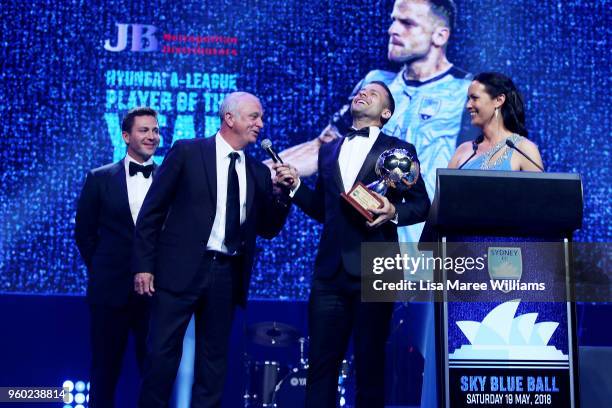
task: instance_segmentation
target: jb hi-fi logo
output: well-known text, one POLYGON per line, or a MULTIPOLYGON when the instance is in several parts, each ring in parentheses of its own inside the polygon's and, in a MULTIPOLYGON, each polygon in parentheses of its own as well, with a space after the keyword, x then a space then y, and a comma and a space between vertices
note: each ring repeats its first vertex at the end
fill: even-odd
POLYGON ((104 49, 110 52, 121 52, 125 51, 138 52, 152 52, 159 51, 164 54, 184 54, 198 56, 215 56, 234 57, 238 55, 238 37, 227 35, 208 34, 204 35, 172 33, 164 32, 157 35, 159 29, 155 26, 144 24, 132 24, 116 23, 116 39, 112 33, 111 38, 104 41, 104 49))
POLYGON ((143 24, 130 24, 116 23, 117 31, 117 36, 113 46, 112 40, 106 39, 104 45, 105 50, 113 52, 120 52, 128 49, 128 39, 131 33, 131 42, 129 50, 133 52, 151 52, 158 51, 159 47, 159 42, 155 34, 158 30, 156 26, 143 24))

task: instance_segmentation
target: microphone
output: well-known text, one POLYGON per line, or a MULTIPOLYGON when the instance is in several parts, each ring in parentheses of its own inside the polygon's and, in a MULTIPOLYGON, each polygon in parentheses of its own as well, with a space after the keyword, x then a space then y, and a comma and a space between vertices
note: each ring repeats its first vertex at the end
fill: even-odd
POLYGON ((544 173, 545 170, 533 160, 529 156, 516 146, 514 142, 512 142, 508 137, 505 142, 507 146, 511 148, 511 149, 515 149, 518 152, 533 164, 544 173))
POLYGON ((464 165, 468 163, 476 154, 478 147, 478 146, 483 140, 483 135, 481 135, 472 141, 472 147, 473 151, 469 158, 463 162, 458 168, 458 170, 462 169, 464 165))
MULTIPOLYGON (((275 151, 272 147, 272 143, 269 139, 265 138, 267 139, 262 140, 260 144, 260 145, 266 152, 270 157, 273 161, 275 163, 279 163, 284 164, 283 160, 280 157, 275 151)), ((292 177, 288 177, 285 180, 290 183, 289 184, 293 185, 295 181, 292 177)))
POLYGON ((282 165, 284 163, 280 157, 275 151, 272 147, 272 143, 269 139, 265 139, 261 141, 260 145, 266 152, 270 157, 273 161, 275 163, 279 163, 279 161, 282 165))

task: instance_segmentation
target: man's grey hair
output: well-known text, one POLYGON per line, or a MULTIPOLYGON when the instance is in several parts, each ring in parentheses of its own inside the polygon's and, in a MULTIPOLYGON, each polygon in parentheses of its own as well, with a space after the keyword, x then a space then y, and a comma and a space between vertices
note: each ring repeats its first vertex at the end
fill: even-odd
POLYGON ((238 91, 239 92, 234 92, 227 95, 222 102, 219 110, 219 114, 221 121, 223 121, 226 113, 236 114, 238 105, 239 105, 240 99, 246 96, 251 96, 258 100, 260 100, 256 96, 250 93, 246 92, 242 92, 238 91))

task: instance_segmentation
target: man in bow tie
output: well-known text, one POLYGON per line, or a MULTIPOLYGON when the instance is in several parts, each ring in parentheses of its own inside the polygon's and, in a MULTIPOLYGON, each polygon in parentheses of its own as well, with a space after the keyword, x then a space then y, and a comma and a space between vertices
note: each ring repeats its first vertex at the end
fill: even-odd
POLYGON ((141 372, 144 364, 146 335, 148 330, 148 300, 133 292, 133 276, 130 272, 134 227, 145 196, 153 180, 155 167, 152 158, 160 142, 159 128, 156 111, 147 107, 139 107, 129 111, 122 121, 122 136, 127 146, 127 154, 123 160, 91 170, 88 174, 78 202, 75 231, 76 242, 88 272, 87 300, 90 308, 91 328, 90 332, 92 357, 90 379, 91 385, 89 407, 114 407, 115 391, 129 334, 134 335, 137 362, 141 372))
POLYGON ((348 193, 357 182, 368 184, 378 179, 375 170, 375 162, 385 150, 397 148, 406 149, 416 158, 414 146, 397 138, 388 136, 381 132, 381 128, 392 116, 395 106, 392 94, 383 82, 374 81, 363 86, 356 94, 351 103, 352 129, 344 136, 321 146, 318 158, 318 175, 314 190, 302 184, 295 167, 289 164, 273 164, 277 172, 275 182, 291 189, 292 201, 307 214, 324 225, 315 263, 309 303, 309 329, 310 339, 306 407, 315 408, 329 408, 336 407, 339 368, 346 352, 351 334, 353 338, 356 368, 356 406, 364 408, 384 408, 384 379, 385 345, 394 303, 361 302, 361 244, 365 242, 385 242, 397 244, 397 227, 425 221, 430 204, 423 180, 419 178, 417 183, 407 191, 389 189, 387 197, 378 195, 383 204, 381 208, 371 208, 376 217, 370 223, 341 197, 341 193, 348 193), (296 180, 291 185, 287 179, 296 180))
POLYGON ((133 269, 136 289, 139 293, 152 296, 152 315, 148 346, 149 352, 138 406, 149 408, 167 406, 180 362, 183 338, 191 316, 195 316, 195 363, 191 407, 220 407, 226 372, 228 346, 235 305, 245 306, 254 257, 256 235, 272 239, 282 228, 289 209, 288 205, 274 197, 270 169, 243 152, 248 145, 255 142, 263 126, 263 110, 258 97, 246 92, 235 92, 227 95, 220 108, 221 129, 214 137, 177 141, 166 157, 145 200, 136 228, 134 246, 133 269))
MULTIPOLYGON (((365 84, 374 81, 384 82, 389 88, 396 102, 396 112, 390 120, 383 124, 383 132, 413 144, 419 153, 422 176, 429 195, 434 197, 437 168, 446 168, 457 146, 467 140, 474 139, 478 133, 476 128, 471 125, 469 115, 465 108, 467 91, 473 76, 447 60, 447 48, 456 26, 457 7, 454 0, 395 0, 391 14, 391 21, 388 30, 388 40, 387 53, 389 61, 402 66, 398 73, 377 69, 370 71, 358 82, 346 103, 331 116, 329 123, 317 138, 289 148, 279 154, 284 161, 293 163, 304 178, 317 172, 317 156, 320 146, 343 135, 352 122, 350 104, 358 90, 365 84)), ((401 242, 414 243, 419 241, 423 225, 419 223, 398 229, 401 242)))

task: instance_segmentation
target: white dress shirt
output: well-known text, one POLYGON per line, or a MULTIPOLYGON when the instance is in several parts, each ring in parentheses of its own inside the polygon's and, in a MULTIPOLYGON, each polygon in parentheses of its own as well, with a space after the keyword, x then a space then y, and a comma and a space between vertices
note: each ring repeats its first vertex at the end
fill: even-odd
POLYGON ((145 178, 141 171, 132 176, 129 175, 129 163, 133 162, 140 165, 149 165, 153 164, 152 158, 141 164, 135 160, 127 153, 124 162, 128 198, 131 215, 135 225, 140 210, 142 206, 145 197, 153 181, 153 176, 151 175, 147 178, 145 178))
MULTIPOLYGON (((374 126, 369 126, 369 137, 359 136, 355 136, 350 141, 347 137, 343 140, 338 160, 344 191, 347 192, 353 187, 360 170, 364 163, 367 156, 381 132, 381 128, 374 126)), ((301 180, 298 178, 297 186, 288 194, 292 198, 301 186, 301 180)), ((398 216, 397 211, 394 217, 390 221, 396 224, 398 223, 398 216)))
POLYGON ((342 144, 338 160, 341 175, 343 183, 344 191, 347 192, 352 188, 356 181, 357 176, 367 156, 382 130, 378 127, 374 126, 369 126, 369 137, 360 136, 356 136, 351 139, 345 138, 342 144))
MULTIPOLYGON (((354 185, 358 174, 368 154, 381 132, 381 128, 374 126, 369 126, 369 137, 356 136, 350 141, 347 137, 343 140, 338 160, 344 191, 348 192, 354 185)), ((297 185, 289 192, 289 197, 293 197, 301 185, 301 181, 298 177, 297 185)))
POLYGON ((225 234, 228 175, 229 166, 231 160, 229 156, 231 152, 236 152, 240 155, 236 162, 235 167, 238 174, 240 206, 240 224, 244 223, 246 216, 246 175, 245 156, 243 151, 237 151, 232 148, 218 132, 215 136, 216 156, 216 166, 217 196, 215 217, 209 239, 207 243, 207 250, 229 253, 224 244, 225 234))

